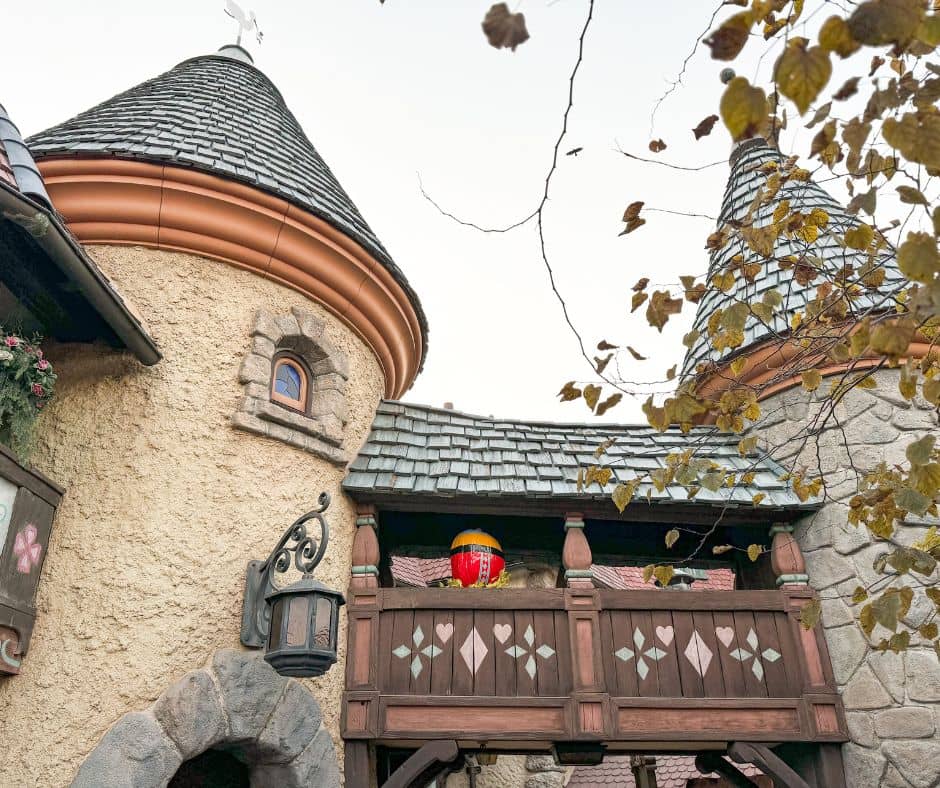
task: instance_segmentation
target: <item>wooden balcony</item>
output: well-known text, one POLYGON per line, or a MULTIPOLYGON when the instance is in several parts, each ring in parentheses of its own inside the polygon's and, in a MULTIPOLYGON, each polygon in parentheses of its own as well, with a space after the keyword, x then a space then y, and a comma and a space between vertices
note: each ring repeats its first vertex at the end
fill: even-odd
POLYGON ((814 596, 804 587, 769 591, 617 591, 582 588, 526 590, 351 588, 343 738, 399 746, 416 746, 433 739, 446 739, 499 750, 538 749, 559 741, 600 741, 612 749, 721 749, 731 742, 845 742, 844 716, 821 630, 805 630, 798 621, 800 608, 814 596))

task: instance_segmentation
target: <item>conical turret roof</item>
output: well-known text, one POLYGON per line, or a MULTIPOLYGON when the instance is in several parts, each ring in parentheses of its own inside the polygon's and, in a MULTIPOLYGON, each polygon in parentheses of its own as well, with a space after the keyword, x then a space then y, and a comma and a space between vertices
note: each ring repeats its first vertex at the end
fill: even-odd
POLYGON ((190 58, 163 74, 123 92, 65 122, 32 136, 27 142, 36 159, 66 157, 116 157, 185 166, 250 185, 273 194, 325 220, 364 247, 392 274, 408 293, 426 335, 426 323, 418 300, 402 273, 306 135, 273 83, 251 63, 250 55, 232 45, 215 54, 190 58))
MULTIPOLYGON (((829 215, 829 224, 812 243, 780 236, 776 242, 772 258, 766 259, 750 249, 739 236, 712 255, 708 275, 709 280, 724 269, 735 255, 742 255, 746 263, 761 263, 760 272, 753 283, 739 276, 733 289, 726 294, 711 286, 699 303, 693 327, 702 334, 687 351, 683 366, 683 377, 694 374, 697 364, 706 361, 725 360, 763 342, 788 333, 794 313, 805 313, 821 282, 830 279, 847 264, 854 267, 855 277, 868 260, 868 254, 843 246, 840 240, 845 231, 861 223, 812 179, 802 181, 789 179, 781 186, 776 199, 756 209, 754 225, 760 227, 770 224, 775 207, 782 200, 790 200, 790 209, 808 215, 817 207, 829 215), (726 308, 737 302, 759 303, 768 290, 776 290, 782 298, 782 306, 777 308, 770 323, 766 324, 752 314, 747 320, 743 345, 722 356, 711 349, 704 334, 709 317, 717 310, 726 308), (781 270, 775 258, 783 258, 790 255, 805 259, 819 266, 829 275, 804 285, 795 280, 793 269, 781 270)), ((769 162, 783 163, 786 157, 764 140, 756 138, 740 143, 731 154, 731 169, 718 220, 718 227, 743 221, 768 176, 760 169, 769 162)), ((876 261, 885 270, 885 281, 877 291, 867 290, 854 301, 856 312, 880 306, 890 307, 885 296, 904 280, 892 256, 884 255, 876 261)))

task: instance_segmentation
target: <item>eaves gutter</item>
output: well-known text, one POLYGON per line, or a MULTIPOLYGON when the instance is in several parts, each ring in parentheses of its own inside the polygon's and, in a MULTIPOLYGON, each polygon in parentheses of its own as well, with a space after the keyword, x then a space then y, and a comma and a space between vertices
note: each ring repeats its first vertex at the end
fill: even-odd
POLYGON ((53 211, 0 181, 0 212, 13 222, 17 213, 30 221, 39 214, 49 221, 43 232, 30 231, 31 236, 67 276, 127 348, 144 365, 151 366, 160 361, 162 356, 156 344, 84 250, 53 211))

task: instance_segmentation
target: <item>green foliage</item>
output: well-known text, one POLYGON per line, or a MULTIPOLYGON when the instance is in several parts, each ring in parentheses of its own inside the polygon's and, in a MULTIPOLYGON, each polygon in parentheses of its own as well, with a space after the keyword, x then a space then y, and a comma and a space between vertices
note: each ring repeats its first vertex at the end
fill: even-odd
POLYGON ((0 441, 23 458, 31 452, 34 424, 39 412, 51 398, 54 390, 56 376, 51 365, 43 356, 38 336, 27 340, 14 333, 7 333, 0 325, 0 419, 0 441))

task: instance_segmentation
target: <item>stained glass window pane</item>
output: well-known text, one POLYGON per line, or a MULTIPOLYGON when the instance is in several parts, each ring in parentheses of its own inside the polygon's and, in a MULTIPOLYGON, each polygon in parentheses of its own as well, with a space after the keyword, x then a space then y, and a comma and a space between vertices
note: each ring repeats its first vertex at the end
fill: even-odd
POLYGON ((301 375, 298 369, 290 363, 283 363, 278 366, 276 376, 274 388, 276 393, 294 400, 300 401, 301 397, 301 375))

